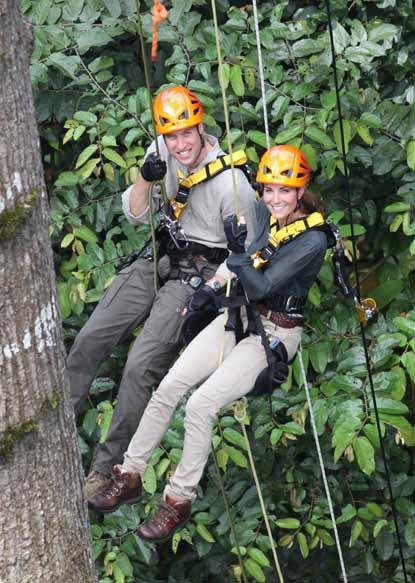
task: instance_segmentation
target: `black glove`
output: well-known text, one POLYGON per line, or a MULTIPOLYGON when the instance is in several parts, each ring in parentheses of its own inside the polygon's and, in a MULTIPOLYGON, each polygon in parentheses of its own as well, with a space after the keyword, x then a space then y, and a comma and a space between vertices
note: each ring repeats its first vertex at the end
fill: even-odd
POLYGON ((188 304, 188 312, 201 311, 207 309, 216 309, 216 304, 215 297, 216 295, 214 290, 209 286, 205 284, 196 291, 191 297, 188 304))
POLYGON ((224 227, 225 233, 228 243, 228 249, 234 253, 240 254, 245 252, 245 243, 247 236, 247 228, 246 224, 237 223, 237 219, 236 215, 232 215, 224 219, 224 227))
POLYGON ((162 160, 158 157, 156 153, 150 153, 147 157, 141 168, 141 174, 144 179, 148 182, 153 182, 162 180, 166 174, 167 168, 166 162, 162 160))

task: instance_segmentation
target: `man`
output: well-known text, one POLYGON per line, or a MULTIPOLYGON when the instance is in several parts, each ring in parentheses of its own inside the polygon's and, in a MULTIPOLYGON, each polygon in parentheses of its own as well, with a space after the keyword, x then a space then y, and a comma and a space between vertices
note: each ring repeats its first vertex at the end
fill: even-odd
MULTIPOLYGON (((158 261, 158 273, 164 285, 157 291, 154 286, 154 262, 141 257, 121 272, 103 296, 96 309, 76 339, 68 358, 68 366, 74 411, 78 416, 100 362, 107 358, 116 344, 125 340, 137 326, 144 323, 140 334, 131 346, 119 389, 111 426, 105 443, 100 446, 86 484, 86 494, 88 501, 109 484, 112 467, 121 461, 151 395, 152 388, 157 386, 179 353, 182 312, 193 295, 191 309, 202 309, 226 283, 229 273, 223 262, 228 254, 223 222, 226 217, 235 213, 232 172, 229 168, 211 173, 211 163, 223 154, 215 137, 204 134, 202 105, 196 96, 182 86, 166 88, 156 98, 153 105, 160 157, 156 155, 155 142, 150 147, 136 183, 123 193, 123 209, 128 221, 134 225, 149 221, 148 195, 152 183, 164 179, 171 215, 166 219, 172 236, 167 245, 167 253, 158 261), (181 187, 190 179, 194 180, 190 189, 181 187), (200 181, 200 171, 207 168, 208 172, 201 172, 206 179, 200 181)), ((243 171, 234 168, 240 213, 247 217, 249 233, 254 233, 255 195, 243 171)))

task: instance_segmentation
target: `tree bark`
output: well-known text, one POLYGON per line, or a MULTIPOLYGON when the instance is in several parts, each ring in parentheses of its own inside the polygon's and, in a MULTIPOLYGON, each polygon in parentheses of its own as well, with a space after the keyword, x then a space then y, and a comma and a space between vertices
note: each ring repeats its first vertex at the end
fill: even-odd
POLYGON ((64 368, 64 354, 61 328, 56 299, 52 253, 48 236, 48 201, 45 187, 29 72, 32 37, 29 25, 23 20, 16 0, 0 0, 0 370, 0 582, 5 583, 31 583, 38 582, 87 583, 95 581, 87 511, 82 492, 83 484, 81 463, 76 443, 76 430, 64 368))

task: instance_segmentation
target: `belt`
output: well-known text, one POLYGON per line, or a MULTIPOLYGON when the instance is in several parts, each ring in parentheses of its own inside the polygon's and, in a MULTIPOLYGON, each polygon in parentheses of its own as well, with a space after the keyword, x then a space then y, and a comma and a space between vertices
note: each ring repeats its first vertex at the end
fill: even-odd
POLYGON ((280 327, 289 329, 295 327, 304 325, 304 316, 296 317, 292 315, 286 314, 288 313, 269 310, 265 305, 261 304, 257 304, 258 313, 266 318, 276 325, 280 327))
POLYGON ((266 300, 266 305, 269 310, 280 312, 302 314, 306 301, 306 296, 282 296, 274 294, 266 300))

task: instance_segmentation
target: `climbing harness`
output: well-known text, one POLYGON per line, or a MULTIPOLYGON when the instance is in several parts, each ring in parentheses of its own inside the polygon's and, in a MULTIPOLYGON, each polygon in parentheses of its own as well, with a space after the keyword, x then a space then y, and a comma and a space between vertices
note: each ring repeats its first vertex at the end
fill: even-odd
POLYGON ((279 229, 276 221, 270 215, 270 231, 268 243, 263 249, 257 251, 251 256, 253 260, 253 265, 255 269, 260 269, 269 261, 280 246, 290 241, 310 229, 325 225, 325 218, 318 212, 314 212, 308 216, 297 220, 284 227, 279 229))
POLYGON ((207 181, 223 172, 232 168, 232 164, 242 170, 247 177, 250 178, 250 172, 247 163, 248 159, 244 151, 240 150, 235 152, 231 156, 230 154, 220 156, 202 168, 198 171, 186 176, 178 168, 177 170, 179 181, 179 188, 176 196, 170 202, 175 218, 179 218, 187 204, 189 194, 192 188, 197 185, 207 181))
MULTIPOLYGON (((358 310, 361 333, 369 382, 376 422, 377 429, 388 488, 392 513, 396 532, 399 552, 405 583, 409 583, 403 550, 399 525, 388 465, 383 440, 381 425, 372 375, 371 367, 364 326, 366 317, 365 310, 373 310, 372 300, 367 304, 362 304, 362 308, 363 314, 358 310)), ((326 4, 330 42, 332 58, 332 64, 340 129, 341 146, 344 171, 344 184, 348 202, 348 207, 350 220, 353 252, 353 262, 356 280, 356 291, 357 299, 360 300, 360 282, 356 258, 357 254, 354 232, 352 205, 350 190, 348 168, 343 125, 343 118, 337 73, 336 56, 333 31, 331 19, 331 9, 330 0, 326 0, 326 4)))

